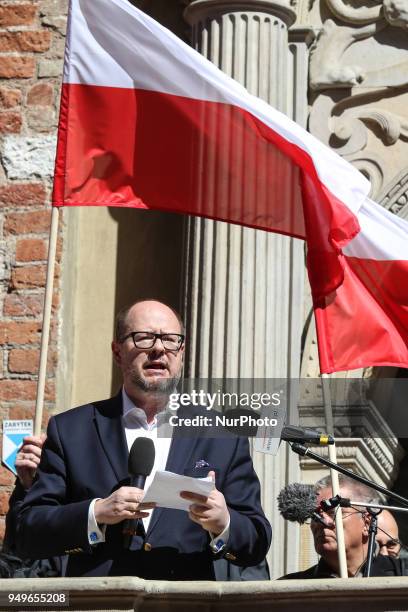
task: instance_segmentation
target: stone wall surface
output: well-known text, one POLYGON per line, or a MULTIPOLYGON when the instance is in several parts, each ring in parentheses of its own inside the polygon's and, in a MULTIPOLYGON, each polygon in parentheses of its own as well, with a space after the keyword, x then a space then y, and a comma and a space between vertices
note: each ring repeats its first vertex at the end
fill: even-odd
MULTIPOLYGON (((63 58, 67 4, 66 0, 26 1, 0 1, 0 136, 1 140, 0 189, 0 375, 0 419, 32 419, 36 390, 36 375, 38 370, 40 338, 50 219, 50 196, 58 116, 59 92, 63 58)), ((62 240, 59 236, 53 303, 53 316, 46 388, 46 409, 54 405, 60 294, 60 271, 62 240)), ((13 474, 5 468, 0 467, 0 516, 7 511, 9 494, 14 481, 13 474)), ((4 520, 0 517, 0 539, 4 530, 4 520)), ((48 410, 44 411, 44 425, 48 417, 48 410)))

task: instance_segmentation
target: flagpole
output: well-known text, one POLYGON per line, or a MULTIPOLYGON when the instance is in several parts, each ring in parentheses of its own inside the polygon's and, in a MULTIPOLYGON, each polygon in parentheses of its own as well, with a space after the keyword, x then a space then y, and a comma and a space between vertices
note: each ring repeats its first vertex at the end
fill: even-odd
POLYGON ((45 383, 46 379, 49 338, 53 292, 54 271, 55 265, 58 230, 59 212, 58 207, 52 207, 51 224, 50 229, 46 280, 43 313, 43 318, 40 353, 40 362, 38 376, 34 423, 34 435, 38 436, 41 432, 44 398, 45 383))
MULTIPOLYGON (((335 519, 337 543, 340 578, 348 578, 347 564, 342 516, 342 510, 335 512, 335 519)), ((322 382, 324 405, 327 433, 334 436, 334 427, 332 406, 330 388, 330 378, 328 374, 321 374, 322 382)), ((338 472, 331 467, 330 472, 333 496, 340 494, 339 479, 338 472)), ((337 463, 336 446, 333 444, 328 446, 329 450, 329 458, 333 463, 337 463)))

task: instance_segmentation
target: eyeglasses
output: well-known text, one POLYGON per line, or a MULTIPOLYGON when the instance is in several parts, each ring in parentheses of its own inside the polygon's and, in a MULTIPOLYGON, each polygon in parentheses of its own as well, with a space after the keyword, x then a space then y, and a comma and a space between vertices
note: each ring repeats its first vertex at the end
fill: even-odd
POLYGON ((155 344, 157 339, 160 339, 165 350, 172 351, 179 351, 184 343, 185 336, 181 334, 170 333, 158 334, 151 332, 137 331, 135 332, 131 332, 121 340, 122 343, 131 336, 132 339, 136 348, 141 349, 151 349, 155 344))
MULTIPOLYGON (((328 509, 322 509, 321 507, 317 507, 315 513, 324 519, 324 515, 328 516, 334 522, 336 514, 340 509, 337 505, 337 507, 328 509)), ((365 513, 360 510, 352 508, 351 509, 347 508, 341 508, 341 516, 343 521, 352 516, 356 514, 360 514, 361 516, 365 513)), ((315 518, 315 521, 319 522, 319 519, 315 518)), ((313 517, 312 520, 313 522, 313 517)))
MULTIPOLYGON (((390 538, 390 539, 384 542, 379 542, 380 549, 385 548, 386 548, 389 553, 391 553, 391 556, 395 555, 399 555, 398 554, 401 548, 402 544, 398 539, 390 538)), ((387 537, 388 535, 385 531, 380 528, 379 527, 379 531, 382 531, 387 537)))

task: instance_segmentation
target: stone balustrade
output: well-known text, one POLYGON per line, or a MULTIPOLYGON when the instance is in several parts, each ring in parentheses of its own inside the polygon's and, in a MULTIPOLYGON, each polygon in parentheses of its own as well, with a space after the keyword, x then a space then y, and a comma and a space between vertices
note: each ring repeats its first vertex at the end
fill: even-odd
MULTIPOLYGON (((275 610, 281 612, 300 610, 304 612, 312 611, 349 612, 356 611, 402 611, 408 609, 408 578, 362 578, 347 580, 337 579, 258 582, 184 582, 147 581, 133 577, 107 577, 100 578, 4 579, 0 581, 0 611, 13 609, 7 603, 9 593, 16 594, 20 592, 36 594, 65 592, 69 597, 69 605, 62 607, 50 604, 33 608, 49 612, 55 610, 74 610, 78 612, 88 610, 159 612, 186 612, 193 609, 197 612, 215 612, 222 611, 247 612, 252 609, 258 612, 275 610)), ((13 608, 21 611, 34 609, 21 603, 13 608)))

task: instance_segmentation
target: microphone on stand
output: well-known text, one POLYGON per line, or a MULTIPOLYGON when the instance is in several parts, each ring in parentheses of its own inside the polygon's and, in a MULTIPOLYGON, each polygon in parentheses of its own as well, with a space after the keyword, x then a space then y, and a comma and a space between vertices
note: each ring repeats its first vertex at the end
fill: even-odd
POLYGON ((277 498, 279 511, 283 518, 292 522, 297 522, 301 524, 305 523, 308 518, 319 522, 325 525, 325 522, 316 510, 317 506, 317 496, 313 485, 298 483, 294 483, 288 485, 281 490, 277 498))
MULTIPOLYGON (((335 440, 332 436, 314 429, 301 427, 292 425, 286 425, 282 426, 284 416, 282 413, 278 420, 276 429, 272 431, 276 440, 289 442, 310 443, 323 446, 331 444, 334 444, 335 440), (278 423, 280 420, 280 427, 278 423)), ((224 416, 226 420, 225 428, 235 434, 250 437, 256 437, 259 427, 258 421, 264 418, 250 408, 232 408, 224 412, 224 416)), ((276 454, 277 449, 272 454, 276 454)))
POLYGON ((287 425, 282 428, 281 439, 288 442, 307 442, 320 445, 334 444, 334 439, 332 436, 310 428, 304 428, 291 425, 287 425))
MULTIPOLYGON (((145 485, 146 479, 152 471, 155 459, 155 449, 153 441, 149 438, 137 437, 133 443, 129 453, 128 462, 128 470, 131 480, 130 485, 143 490, 145 485)), ((131 536, 136 533, 138 519, 125 519, 123 526, 123 532, 125 535, 125 547, 129 547, 131 540, 131 536)))

